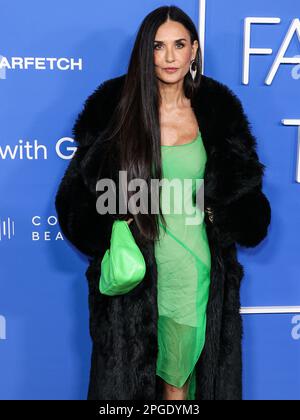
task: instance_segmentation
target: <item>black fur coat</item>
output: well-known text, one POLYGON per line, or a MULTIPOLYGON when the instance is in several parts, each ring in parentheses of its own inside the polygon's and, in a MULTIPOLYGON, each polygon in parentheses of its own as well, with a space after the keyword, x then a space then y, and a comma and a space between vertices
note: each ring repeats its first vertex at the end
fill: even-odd
MULTIPOLYGON (((157 340, 157 272, 153 245, 144 245, 134 222, 130 223, 130 228, 145 257, 147 269, 144 280, 128 294, 110 297, 99 293, 99 283, 101 259, 109 245, 112 224, 117 215, 99 215, 96 210, 96 184, 101 166, 103 178, 119 170, 117 162, 113 165, 105 154, 105 142, 101 143, 101 133, 105 128, 118 101, 126 74, 103 82, 88 98, 73 127, 73 132, 78 148, 67 169, 58 189, 55 202, 59 223, 65 237, 80 251, 88 256, 89 264, 86 274, 89 290, 90 332, 93 344, 88 399, 109 400, 162 400, 162 382, 156 374, 157 340)), ((240 311, 240 283, 244 274, 243 266, 237 260, 237 244, 246 247, 255 247, 266 237, 271 218, 271 210, 269 202, 262 190, 265 165, 259 161, 256 149, 256 141, 240 100, 227 86, 203 74, 199 91, 192 103, 207 153, 207 160, 204 178, 204 192, 205 218, 211 254, 211 282, 207 313, 207 329, 205 346, 196 367, 196 400, 242 400, 242 360, 241 356, 242 322, 240 311)))

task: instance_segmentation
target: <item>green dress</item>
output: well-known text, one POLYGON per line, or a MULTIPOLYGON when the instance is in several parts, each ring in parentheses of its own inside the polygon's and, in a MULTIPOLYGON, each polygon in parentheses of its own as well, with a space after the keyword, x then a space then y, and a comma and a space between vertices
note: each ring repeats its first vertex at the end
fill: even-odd
POLYGON ((207 157, 201 135, 200 129, 196 138, 189 143, 171 146, 161 145, 163 177, 166 181, 162 186, 161 201, 162 209, 167 225, 166 231, 160 220, 160 237, 155 243, 155 256, 157 267, 158 313, 158 353, 156 373, 168 383, 177 387, 182 387, 188 379, 189 383, 187 399, 194 400, 196 387, 195 365, 202 351, 205 342, 206 320, 206 310, 209 293, 210 279, 211 259, 204 218, 204 212, 196 203, 196 194, 203 182, 204 171, 207 157), (177 187, 169 188, 176 183, 177 187))

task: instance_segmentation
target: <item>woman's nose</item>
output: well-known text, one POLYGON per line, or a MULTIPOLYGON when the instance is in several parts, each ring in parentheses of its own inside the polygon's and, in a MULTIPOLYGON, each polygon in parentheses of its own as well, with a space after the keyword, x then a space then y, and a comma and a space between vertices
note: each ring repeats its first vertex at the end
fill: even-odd
POLYGON ((170 62, 174 61, 174 52, 172 48, 170 48, 166 50, 166 59, 169 63, 170 62))

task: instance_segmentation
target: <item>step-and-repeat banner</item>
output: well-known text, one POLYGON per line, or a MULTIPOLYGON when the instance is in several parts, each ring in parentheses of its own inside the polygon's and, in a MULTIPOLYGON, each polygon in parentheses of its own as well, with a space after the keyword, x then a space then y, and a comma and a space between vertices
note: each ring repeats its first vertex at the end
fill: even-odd
MULTIPOLYGON (((0 399, 86 399, 89 375, 91 348, 88 326, 88 290, 85 276, 88 260, 63 238, 57 220, 54 203, 57 186, 75 150, 71 130, 73 123, 85 100, 103 80, 125 73, 137 30, 145 15, 165 3, 152 0, 74 2, 70 0, 38 3, 34 0, 23 2, 1 2, 0 51, 0 358, 0 399)), ((272 225, 267 239, 255 249, 238 248, 238 256, 245 269, 241 292, 244 328, 243 351, 244 399, 300 399, 300 298, 299 257, 300 207, 300 20, 298 0, 244 0, 180 0, 172 2, 187 12, 198 27, 204 59, 204 73, 228 85, 241 99, 257 139, 260 159, 266 166, 264 190, 272 204, 272 225)))

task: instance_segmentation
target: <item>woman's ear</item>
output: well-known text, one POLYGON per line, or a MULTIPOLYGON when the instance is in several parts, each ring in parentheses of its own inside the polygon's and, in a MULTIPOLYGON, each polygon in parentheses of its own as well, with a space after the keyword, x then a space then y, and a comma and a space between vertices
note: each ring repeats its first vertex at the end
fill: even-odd
POLYGON ((197 39, 196 41, 195 39, 192 45, 192 59, 195 60, 196 58, 197 53, 199 46, 197 39))

